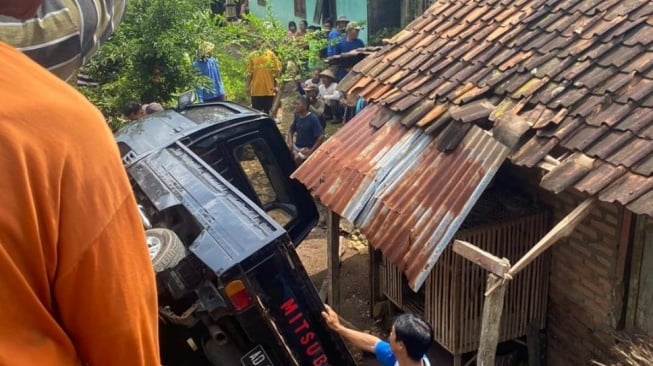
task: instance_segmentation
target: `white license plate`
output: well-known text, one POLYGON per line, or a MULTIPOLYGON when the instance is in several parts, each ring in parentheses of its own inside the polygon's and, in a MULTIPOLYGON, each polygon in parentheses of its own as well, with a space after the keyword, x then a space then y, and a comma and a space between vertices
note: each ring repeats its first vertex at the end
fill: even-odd
POLYGON ((274 366, 265 352, 263 348, 260 345, 249 351, 246 355, 242 357, 240 361, 243 366, 274 366))

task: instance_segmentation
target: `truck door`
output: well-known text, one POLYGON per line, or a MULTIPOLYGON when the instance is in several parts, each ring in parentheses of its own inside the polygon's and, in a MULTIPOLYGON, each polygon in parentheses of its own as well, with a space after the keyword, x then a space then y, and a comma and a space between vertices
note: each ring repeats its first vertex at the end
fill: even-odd
POLYGON ((304 186, 297 181, 289 178, 295 167, 292 157, 278 129, 272 120, 265 119, 224 127, 189 141, 188 147, 203 160, 212 167, 214 171, 224 177, 286 229, 295 245, 299 244, 317 223, 318 215, 314 201, 304 186))

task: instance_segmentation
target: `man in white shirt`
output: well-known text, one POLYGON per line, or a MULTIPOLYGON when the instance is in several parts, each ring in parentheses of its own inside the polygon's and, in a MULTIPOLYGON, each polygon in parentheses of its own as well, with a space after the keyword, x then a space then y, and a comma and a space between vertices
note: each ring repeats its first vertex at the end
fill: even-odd
POLYGON ((319 86, 319 90, 318 97, 324 101, 326 107, 324 112, 325 116, 331 118, 330 123, 342 123, 342 112, 339 101, 343 95, 337 89, 337 84, 335 80, 336 79, 334 74, 331 70, 327 69, 319 74, 322 83, 319 86))

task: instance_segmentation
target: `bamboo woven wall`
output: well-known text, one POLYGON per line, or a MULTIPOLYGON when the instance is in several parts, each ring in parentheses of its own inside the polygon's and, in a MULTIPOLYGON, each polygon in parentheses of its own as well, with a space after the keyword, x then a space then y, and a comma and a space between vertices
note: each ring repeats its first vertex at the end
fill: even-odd
MULTIPOLYGON (((381 264, 382 292, 402 310, 425 309, 419 315, 423 316, 434 326, 435 340, 453 354, 460 354, 476 350, 479 346, 483 301, 487 272, 480 267, 455 254, 450 246, 443 253, 430 274, 423 288, 423 303, 409 306, 406 299, 410 294, 398 269, 383 258, 381 264)), ((547 251, 517 275, 507 288, 501 326, 500 341, 505 341, 525 335, 528 324, 534 321, 542 329, 545 324, 548 281, 549 255, 547 251)), ((467 241, 499 257, 506 257, 513 264, 549 231, 549 213, 543 212, 510 220, 506 220, 502 223, 463 230, 457 233, 456 238, 467 241)))

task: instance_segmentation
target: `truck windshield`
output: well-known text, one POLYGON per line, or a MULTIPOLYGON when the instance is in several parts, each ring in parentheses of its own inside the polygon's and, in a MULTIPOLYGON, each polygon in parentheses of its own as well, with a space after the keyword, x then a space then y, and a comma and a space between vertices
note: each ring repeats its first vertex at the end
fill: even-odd
POLYGON ((235 114, 236 112, 232 109, 222 105, 217 105, 213 106, 207 106, 200 108, 190 108, 186 110, 181 111, 180 113, 190 120, 194 122, 199 124, 204 123, 208 121, 218 121, 226 118, 235 114))

